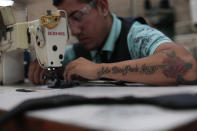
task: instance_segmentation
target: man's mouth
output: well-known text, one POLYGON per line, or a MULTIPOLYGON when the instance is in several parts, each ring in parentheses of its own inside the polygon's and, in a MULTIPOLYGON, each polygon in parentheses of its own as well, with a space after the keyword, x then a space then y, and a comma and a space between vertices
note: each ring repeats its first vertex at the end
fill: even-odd
POLYGON ((79 38, 80 43, 85 43, 89 40, 86 36, 86 38, 79 38))

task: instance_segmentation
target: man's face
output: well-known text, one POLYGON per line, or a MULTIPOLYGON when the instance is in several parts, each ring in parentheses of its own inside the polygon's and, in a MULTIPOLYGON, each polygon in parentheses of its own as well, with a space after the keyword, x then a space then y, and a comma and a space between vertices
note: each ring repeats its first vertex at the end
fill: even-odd
POLYGON ((60 10, 64 10, 67 12, 69 23, 70 21, 70 28, 73 35, 77 37, 80 43, 88 50, 94 50, 101 47, 103 42, 106 40, 108 34, 106 18, 103 14, 101 10, 99 8, 95 8, 91 6, 87 3, 83 3, 79 2, 76 0, 64 0, 62 4, 58 6, 59 11, 60 10))

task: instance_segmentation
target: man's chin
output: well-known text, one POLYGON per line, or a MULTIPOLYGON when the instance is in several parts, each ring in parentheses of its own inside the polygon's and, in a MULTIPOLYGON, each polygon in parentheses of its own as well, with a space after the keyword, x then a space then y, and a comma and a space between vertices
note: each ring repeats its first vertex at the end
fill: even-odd
POLYGON ((95 50, 95 46, 94 48, 91 44, 85 43, 79 43, 82 44, 84 48, 88 51, 95 50))
POLYGON ((95 48, 88 46, 84 46, 84 48, 88 51, 95 50, 95 48))

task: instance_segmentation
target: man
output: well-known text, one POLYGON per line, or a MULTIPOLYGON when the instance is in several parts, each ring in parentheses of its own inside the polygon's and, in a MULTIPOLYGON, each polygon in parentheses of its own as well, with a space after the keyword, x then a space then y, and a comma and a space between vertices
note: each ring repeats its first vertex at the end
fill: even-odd
POLYGON ((0 30, 0 46, 1 44, 2 36, 2 32, 0 30))
MULTIPOLYGON (((66 81, 71 82, 74 77, 80 77, 92 80, 97 80, 103 78, 132 82, 136 82, 154 85, 167 85, 178 84, 187 81, 191 81, 196 79, 196 63, 192 56, 183 48, 173 42, 160 32, 146 25, 144 19, 129 19, 119 18, 114 14, 110 13, 107 0, 53 0, 53 4, 60 10, 66 10, 72 34, 78 38, 80 44, 76 44, 68 47, 66 50, 66 56, 64 62, 66 66, 63 74, 66 81)), ((43 84, 44 82, 41 77, 44 71, 39 66, 36 61, 30 65, 29 77, 30 81, 35 84, 43 84)))

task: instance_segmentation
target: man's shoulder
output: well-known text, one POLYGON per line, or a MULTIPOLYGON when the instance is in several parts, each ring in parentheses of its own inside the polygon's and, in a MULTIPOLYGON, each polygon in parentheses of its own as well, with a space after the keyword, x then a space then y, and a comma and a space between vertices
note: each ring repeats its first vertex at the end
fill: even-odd
POLYGON ((138 16, 139 17, 117 17, 124 23, 128 23, 132 24, 136 22, 138 22, 142 24, 147 24, 146 20, 142 17, 138 16))

